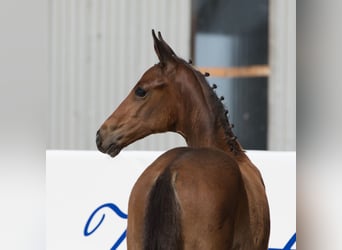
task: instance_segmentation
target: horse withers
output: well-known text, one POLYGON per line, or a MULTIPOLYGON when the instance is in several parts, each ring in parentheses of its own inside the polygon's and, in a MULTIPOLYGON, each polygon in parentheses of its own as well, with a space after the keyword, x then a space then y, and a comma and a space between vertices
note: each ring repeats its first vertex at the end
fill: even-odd
POLYGON ((261 174, 246 155, 233 132, 223 105, 202 74, 184 60, 178 57, 168 44, 164 40, 159 31, 158 36, 152 31, 155 51, 160 61, 146 71, 126 98, 98 130, 96 137, 97 146, 100 151, 114 157, 125 147, 139 139, 151 134, 171 131, 181 134, 186 140, 188 147, 177 148, 167 151, 146 168, 135 184, 130 195, 128 210, 127 249, 161 250, 216 249, 267 250, 270 228, 269 207, 261 174))

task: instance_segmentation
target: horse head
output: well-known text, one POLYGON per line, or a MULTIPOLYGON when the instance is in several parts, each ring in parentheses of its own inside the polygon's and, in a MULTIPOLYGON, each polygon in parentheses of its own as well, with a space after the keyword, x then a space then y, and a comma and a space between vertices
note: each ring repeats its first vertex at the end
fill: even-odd
POLYGON ((135 141, 151 134, 177 130, 176 126, 179 112, 182 108, 179 103, 183 98, 179 90, 178 82, 182 82, 181 66, 185 61, 177 57, 175 53, 163 39, 159 31, 158 38, 152 29, 155 51, 159 59, 159 63, 151 67, 145 72, 129 94, 114 112, 110 115, 97 132, 96 139, 97 146, 100 151, 114 157, 124 148, 135 141))

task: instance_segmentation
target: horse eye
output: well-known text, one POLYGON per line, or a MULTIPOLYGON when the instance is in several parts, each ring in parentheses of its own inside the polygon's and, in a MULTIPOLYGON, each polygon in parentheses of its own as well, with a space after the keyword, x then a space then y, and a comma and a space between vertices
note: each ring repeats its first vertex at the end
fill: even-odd
POLYGON ((135 95, 139 97, 144 97, 146 94, 147 93, 143 88, 139 87, 135 90, 135 95))

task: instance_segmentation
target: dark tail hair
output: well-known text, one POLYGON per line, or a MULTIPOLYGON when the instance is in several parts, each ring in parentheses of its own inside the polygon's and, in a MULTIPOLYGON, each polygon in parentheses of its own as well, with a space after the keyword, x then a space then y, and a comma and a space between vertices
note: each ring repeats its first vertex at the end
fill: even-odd
POLYGON ((151 190, 149 195, 144 224, 144 250, 182 250, 182 241, 180 217, 180 210, 179 205, 176 199, 175 192, 172 183, 172 174, 169 166, 165 171, 159 176, 151 190))

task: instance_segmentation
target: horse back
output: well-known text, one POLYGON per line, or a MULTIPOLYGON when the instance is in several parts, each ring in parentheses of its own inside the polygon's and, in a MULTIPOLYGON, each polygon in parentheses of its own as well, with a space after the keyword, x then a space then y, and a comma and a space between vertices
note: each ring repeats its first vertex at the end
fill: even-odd
POLYGON ((248 220, 248 206, 241 174, 237 163, 223 152, 211 149, 176 148, 165 153, 149 166, 138 179, 131 193, 129 202, 127 239, 128 249, 233 249, 235 242, 235 233, 242 232, 248 235, 248 228, 241 228, 243 220, 248 220), (172 245, 167 239, 172 239, 178 246, 172 245), (152 245, 158 241, 157 245, 152 245))

